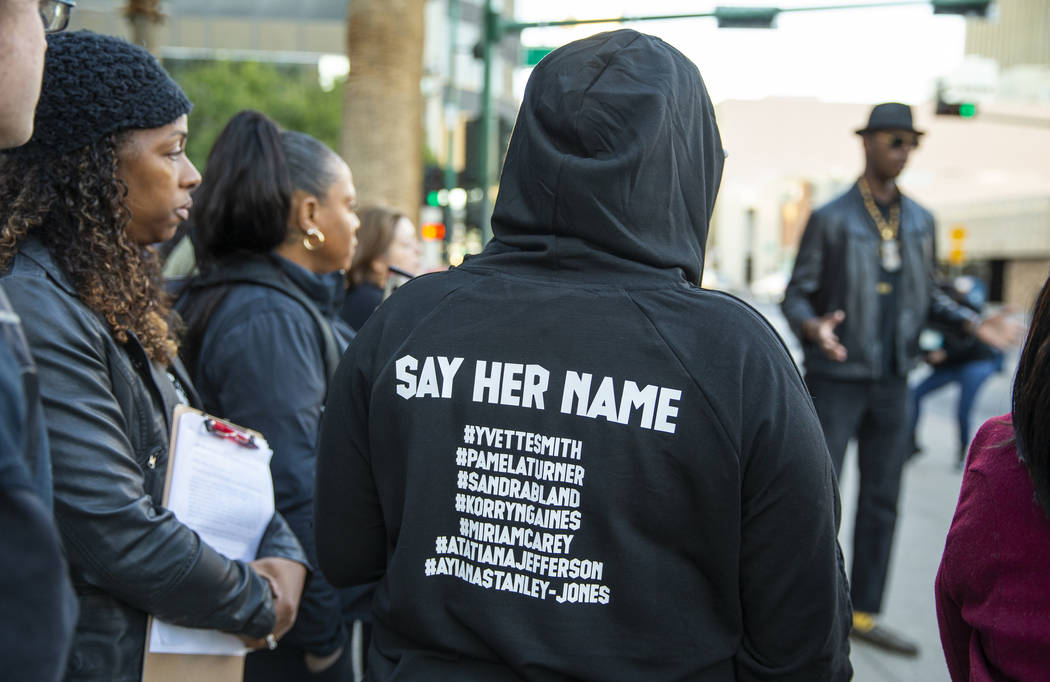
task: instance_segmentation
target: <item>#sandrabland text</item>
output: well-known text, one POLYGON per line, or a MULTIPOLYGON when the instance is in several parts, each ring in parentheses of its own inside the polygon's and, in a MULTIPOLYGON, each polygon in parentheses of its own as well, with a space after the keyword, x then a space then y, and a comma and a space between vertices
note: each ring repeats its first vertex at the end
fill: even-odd
MULTIPOLYGON (((593 419, 602 418, 610 422, 674 434, 679 410, 677 404, 682 394, 681 390, 649 384, 643 385, 631 380, 617 380, 612 377, 596 377, 590 373, 566 370, 562 384, 559 407, 560 413, 593 419)), ((517 363, 477 360, 470 389, 473 402, 545 410, 551 374, 549 370, 538 364, 517 363)), ((421 361, 410 355, 404 355, 395 362, 396 394, 405 399, 428 398, 451 399, 456 389, 457 377, 464 362, 463 357, 427 356, 421 361)))

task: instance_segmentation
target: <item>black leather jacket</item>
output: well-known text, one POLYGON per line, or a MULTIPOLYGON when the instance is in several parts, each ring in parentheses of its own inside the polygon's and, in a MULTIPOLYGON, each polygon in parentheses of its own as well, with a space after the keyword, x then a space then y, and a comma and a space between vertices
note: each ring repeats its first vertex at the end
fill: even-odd
MULTIPOLYGON (((44 245, 30 236, 1 281, 22 321, 38 370, 52 456, 55 515, 79 601, 80 613, 66 679, 117 682, 136 682, 140 679, 147 613, 181 625, 216 629, 262 637, 271 631, 275 619, 271 591, 264 580, 240 562, 231 561, 203 543, 169 511, 155 503, 165 480, 171 411, 178 397, 170 378, 153 364, 135 338, 122 346, 113 339, 105 322, 82 303, 44 245)), ((257 555, 286 557, 306 563, 299 544, 281 517, 274 515, 257 555)))
MULTIPOLYGON (((791 279, 786 289, 782 309, 792 329, 802 343, 807 375, 849 380, 877 380, 882 378, 883 340, 879 333, 879 305, 876 287, 879 276, 879 234, 865 207, 858 187, 855 183, 850 190, 812 213, 803 235, 791 279), (842 363, 825 357, 818 345, 804 338, 802 326, 806 320, 842 309, 847 316, 835 331, 847 351, 847 359, 842 363)), ((895 366, 899 375, 904 376, 919 356, 918 337, 928 319, 962 330, 964 322, 977 319, 974 313, 951 300, 934 284, 935 234, 932 213, 902 195, 899 236, 902 262, 898 283, 897 314, 894 343, 895 366)))
POLYGON ((76 620, 77 602, 68 574, 51 508, 52 493, 50 460, 36 371, 17 316, 0 287, 0 601, 5 611, 0 623, 0 651, 3 657, 3 671, 0 675, 3 679, 57 682, 64 673, 76 620))

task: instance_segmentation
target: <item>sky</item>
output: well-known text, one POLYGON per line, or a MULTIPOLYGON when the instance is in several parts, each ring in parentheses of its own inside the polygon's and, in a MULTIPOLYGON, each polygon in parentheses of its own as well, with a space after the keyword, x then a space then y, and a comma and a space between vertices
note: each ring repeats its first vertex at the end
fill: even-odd
MULTIPOLYGON (((932 99, 937 79, 959 68, 964 58, 965 20, 957 16, 933 14, 929 4, 911 6, 781 13, 775 29, 718 29, 713 18, 639 22, 627 26, 659 36, 682 51, 696 63, 715 102, 731 99, 757 99, 773 96, 810 97, 833 102, 860 102, 899 101, 915 105, 932 99)), ((716 4, 731 6, 754 5, 785 8, 851 4, 852 0, 788 0, 756 2, 752 0, 722 0, 708 3, 676 0, 516 0, 516 20, 525 21, 689 13, 711 11, 716 4)), ((616 24, 527 29, 522 34, 522 44, 529 46, 556 46, 599 31, 619 28, 616 24)), ((522 68, 515 81, 520 96, 530 70, 522 68)))

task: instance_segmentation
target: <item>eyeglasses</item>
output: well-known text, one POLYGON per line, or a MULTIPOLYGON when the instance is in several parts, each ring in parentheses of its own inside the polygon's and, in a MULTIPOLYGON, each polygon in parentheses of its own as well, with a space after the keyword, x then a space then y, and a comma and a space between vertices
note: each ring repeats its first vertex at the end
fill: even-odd
POLYGON ((65 29, 68 25, 71 11, 75 4, 75 0, 40 0, 39 5, 39 11, 44 27, 45 33, 56 33, 65 29))
POLYGON ((875 137, 892 149, 900 149, 904 147, 911 149, 915 149, 919 147, 920 137, 915 134, 902 134, 883 131, 875 133, 875 137))

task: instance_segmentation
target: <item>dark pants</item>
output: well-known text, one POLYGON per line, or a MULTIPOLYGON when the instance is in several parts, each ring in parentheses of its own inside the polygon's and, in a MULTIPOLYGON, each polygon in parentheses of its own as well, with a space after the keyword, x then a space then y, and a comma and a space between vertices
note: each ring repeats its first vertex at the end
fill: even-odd
POLYGON ((264 650, 252 652, 246 657, 245 674, 244 678, 246 682, 353 682, 354 678, 352 669, 351 654, 347 647, 341 657, 328 669, 317 674, 309 672, 305 664, 304 651, 300 648, 280 645, 273 651, 264 650))
POLYGON ((913 445, 917 444, 915 434, 920 415, 922 402, 925 396, 951 383, 958 382, 961 387, 956 412, 959 434, 959 452, 960 460, 964 459, 972 433, 970 420, 971 414, 978 392, 987 379, 1001 369, 1001 360, 990 359, 949 366, 936 366, 931 374, 912 390, 913 409, 910 428, 913 445))
POLYGON ((904 378, 895 377, 878 381, 846 381, 810 376, 807 381, 825 436, 836 474, 840 474, 848 443, 852 437, 858 440, 859 494, 856 510, 851 575, 851 594, 854 610, 877 614, 881 609, 884 588, 888 571, 897 514, 897 504, 909 428, 908 385, 904 378))

